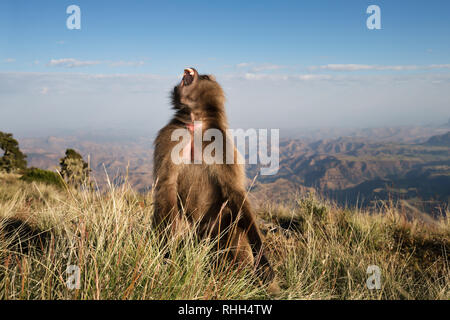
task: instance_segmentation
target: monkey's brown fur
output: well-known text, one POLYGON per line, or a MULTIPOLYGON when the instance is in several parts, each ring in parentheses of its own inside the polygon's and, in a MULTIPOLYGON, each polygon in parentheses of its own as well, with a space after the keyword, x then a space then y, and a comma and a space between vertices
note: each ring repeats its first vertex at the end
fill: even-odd
MULTIPOLYGON (((263 281, 268 282, 274 280, 274 273, 264 253, 262 237, 256 224, 254 215, 246 195, 244 166, 239 164, 225 164, 225 157, 222 164, 174 164, 171 158, 172 149, 180 141, 171 141, 172 132, 177 129, 192 128, 192 120, 202 121, 202 131, 213 128, 220 130, 224 138, 223 147, 228 146, 226 136, 227 122, 224 104, 224 92, 213 76, 199 75, 196 69, 185 69, 185 74, 180 84, 175 87, 172 94, 172 102, 175 114, 168 124, 160 130, 155 142, 154 163, 154 175, 155 179, 154 200, 155 207, 153 223, 155 227, 167 231, 168 226, 172 235, 185 226, 183 220, 198 227, 198 234, 203 237, 219 237, 219 243, 222 249, 229 249, 233 260, 241 264, 254 266, 263 281)), ((277 291, 277 284, 273 282, 271 291, 277 291)), ((233 147, 233 151, 237 160, 237 150, 233 147)), ((208 143, 203 143, 203 147, 208 143)))

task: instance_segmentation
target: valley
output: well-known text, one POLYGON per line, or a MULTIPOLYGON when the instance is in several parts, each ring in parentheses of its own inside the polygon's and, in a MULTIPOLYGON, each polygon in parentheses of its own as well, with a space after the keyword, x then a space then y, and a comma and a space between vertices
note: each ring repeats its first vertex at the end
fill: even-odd
MULTIPOLYGON (((330 129, 307 134, 301 134, 296 138, 282 138, 280 142, 280 167, 277 174, 269 176, 259 175, 259 167, 255 165, 247 165, 247 174, 249 185, 256 178, 252 188, 251 196, 257 204, 266 201, 283 203, 292 199, 292 194, 315 191, 323 197, 337 202, 343 206, 373 206, 388 200, 396 201, 404 200, 420 210, 434 215, 444 212, 450 200, 450 131, 447 127, 433 128, 414 127, 410 128, 391 128, 361 129, 353 131, 334 131, 334 134, 345 133, 349 135, 334 138, 330 136, 330 129)), ((20 138, 21 149, 26 153, 29 166, 52 170, 57 168, 66 148, 76 148, 90 164, 95 183, 101 188, 108 186, 108 179, 116 185, 127 179, 136 190, 143 192, 150 190, 153 182, 152 171, 152 147, 153 139, 149 137, 129 137, 121 139, 104 135, 75 135, 71 136, 36 138, 20 138)))

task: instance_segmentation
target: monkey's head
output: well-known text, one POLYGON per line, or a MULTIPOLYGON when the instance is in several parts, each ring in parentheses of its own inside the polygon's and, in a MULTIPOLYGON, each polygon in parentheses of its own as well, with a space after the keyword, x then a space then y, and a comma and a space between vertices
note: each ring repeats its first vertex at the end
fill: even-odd
POLYGON ((174 89, 172 95, 172 101, 175 109, 182 109, 187 108, 192 112, 200 111, 215 108, 223 108, 224 100, 224 94, 222 88, 216 81, 214 76, 210 75, 201 75, 193 68, 186 68, 184 71, 183 77, 181 81, 174 89))

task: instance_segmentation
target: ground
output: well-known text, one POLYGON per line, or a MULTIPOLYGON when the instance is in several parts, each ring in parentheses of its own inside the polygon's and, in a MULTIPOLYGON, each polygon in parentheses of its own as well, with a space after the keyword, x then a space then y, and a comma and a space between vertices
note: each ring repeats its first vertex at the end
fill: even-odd
POLYGON ((140 194, 125 184, 120 187, 112 186, 105 192, 59 188, 43 184, 20 181, 17 176, 0 174, 0 299, 446 299, 450 299, 450 273, 448 257, 450 246, 450 227, 448 217, 428 222, 412 221, 393 203, 388 203, 369 213, 358 209, 343 209, 331 203, 318 199, 311 193, 300 193, 292 198, 292 203, 281 206, 269 203, 262 204, 258 209, 258 218, 281 289, 279 296, 271 296, 253 275, 252 270, 240 269, 220 262, 214 241, 202 241, 197 238, 194 230, 188 230, 180 239, 174 239, 162 248, 151 226, 152 209, 152 193, 140 194), (380 289, 368 288, 368 278, 375 275, 371 266, 376 266, 380 272, 380 289))

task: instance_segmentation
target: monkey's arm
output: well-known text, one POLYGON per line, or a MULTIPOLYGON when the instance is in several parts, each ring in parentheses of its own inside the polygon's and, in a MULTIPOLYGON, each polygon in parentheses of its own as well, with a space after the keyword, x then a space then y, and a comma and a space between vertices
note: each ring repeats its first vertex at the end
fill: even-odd
POLYGON ((167 127, 161 130, 155 142, 154 165, 154 177, 155 181, 154 190, 154 210, 153 223, 156 228, 164 228, 168 226, 174 226, 178 217, 177 196, 177 181, 180 168, 178 165, 174 164, 171 158, 171 150, 177 142, 171 141, 170 136, 171 131, 167 127))
POLYGON ((164 227, 172 224, 178 215, 177 204, 177 186, 176 184, 178 175, 176 171, 163 170, 167 172, 160 172, 156 180, 154 195, 154 213, 153 222, 155 227, 164 227))
POLYGON ((217 180, 220 183, 224 198, 228 201, 227 206, 232 210, 233 219, 237 224, 236 226, 245 232, 252 249, 255 259, 257 269, 263 273, 263 277, 269 281, 273 279, 274 274, 266 255, 264 254, 265 250, 261 234, 257 225, 256 220, 249 201, 247 198, 247 193, 244 187, 244 182, 242 181, 244 176, 243 168, 238 165, 235 164, 231 165, 224 165, 216 170, 217 180))

